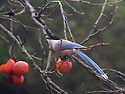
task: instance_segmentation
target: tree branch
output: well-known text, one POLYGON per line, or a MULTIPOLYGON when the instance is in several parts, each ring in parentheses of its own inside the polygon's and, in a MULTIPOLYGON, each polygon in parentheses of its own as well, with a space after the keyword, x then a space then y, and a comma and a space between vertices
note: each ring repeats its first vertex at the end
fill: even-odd
POLYGON ((102 16, 107 2, 107 0, 105 0, 105 1, 102 8, 101 12, 94 25, 93 26, 91 31, 87 38, 80 44, 82 44, 86 42, 93 36, 96 34, 93 35, 93 33, 95 29, 96 28, 98 23, 102 16))
POLYGON ((8 31, 1 23, 0 25, 0 29, 7 34, 8 34, 11 39, 16 43, 21 50, 22 52, 23 53, 27 56, 30 63, 38 70, 40 70, 38 71, 42 74, 40 75, 44 77, 42 78, 47 78, 43 80, 46 80, 47 84, 51 84, 52 87, 51 89, 54 90, 56 89, 53 89, 53 87, 55 87, 59 90, 61 90, 58 92, 64 92, 62 93, 67 94, 65 91, 60 88, 55 84, 51 81, 51 80, 47 75, 46 73, 48 72, 42 70, 35 62, 32 57, 27 51, 24 46, 25 45, 21 45, 23 44, 14 36, 12 32, 8 31))
MULTIPOLYGON (((74 56, 72 58, 79 64, 85 68, 88 72, 94 76, 99 80, 100 80, 100 82, 111 90, 113 91, 117 90, 115 91, 119 91, 123 93, 125 92, 125 89, 123 88, 119 88, 116 83, 109 79, 105 80, 107 79, 105 79, 101 76, 95 71, 90 67, 80 60, 74 56)), ((121 93, 120 92, 120 94, 121 94, 121 93)))

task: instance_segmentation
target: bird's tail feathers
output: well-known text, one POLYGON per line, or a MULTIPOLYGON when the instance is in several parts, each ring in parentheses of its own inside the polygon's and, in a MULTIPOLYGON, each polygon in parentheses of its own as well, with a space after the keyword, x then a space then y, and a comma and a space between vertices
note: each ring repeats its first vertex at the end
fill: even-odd
POLYGON ((105 74, 103 74, 102 77, 106 79, 108 79, 108 76, 105 74))
POLYGON ((85 54, 82 52, 78 50, 75 50, 76 55, 77 54, 86 62, 92 67, 100 74, 103 76, 101 77, 105 77, 103 78, 108 79, 108 77, 98 65, 91 59, 85 54))

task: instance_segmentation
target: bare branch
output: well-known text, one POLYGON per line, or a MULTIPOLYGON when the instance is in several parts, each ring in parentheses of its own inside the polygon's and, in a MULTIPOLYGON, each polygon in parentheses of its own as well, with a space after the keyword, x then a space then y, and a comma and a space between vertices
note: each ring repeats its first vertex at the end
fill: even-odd
POLYGON ((93 71, 93 69, 80 60, 74 56, 72 58, 79 64, 85 68, 86 68, 87 71, 101 81, 101 83, 102 83, 108 87, 110 88, 108 89, 114 90, 118 90, 124 92, 125 92, 125 90, 121 88, 118 87, 117 84, 116 84, 112 81, 109 79, 107 79, 107 80, 102 77, 95 71, 93 71))
POLYGON ((51 57, 52 53, 52 49, 50 49, 48 54, 48 58, 47 61, 48 59, 46 67, 46 72, 49 68, 50 66, 51 57))
POLYGON ((117 70, 113 69, 104 69, 104 70, 113 72, 120 76, 124 77, 125 79, 125 74, 117 70))
POLYGON ((62 15, 64 27, 64 36, 67 41, 66 27, 66 18, 65 13, 63 9, 63 7, 60 1, 52 1, 58 3, 60 7, 60 10, 62 15))
POLYGON ((0 36, 0 37, 8 43, 10 42, 6 39, 6 38, 1 35, 0 36))
POLYGON ((86 39, 80 44, 82 44, 89 40, 93 35, 92 35, 94 31, 97 26, 97 25, 103 14, 107 1, 108 0, 105 0, 105 1, 102 8, 101 12, 94 25, 92 28, 91 32, 90 33, 86 39))
MULTIPOLYGON (((49 36, 53 35, 51 31, 49 29, 45 24, 45 22, 41 19, 39 19, 35 10, 28 1, 29 0, 24 0, 24 3, 27 8, 28 8, 32 15, 32 18, 36 24, 42 28, 43 32, 43 34, 46 36, 44 37, 49 36)), ((21 0, 19 1, 23 2, 21 0)))
POLYGON ((42 54, 41 67, 42 69, 43 67, 43 61, 46 54, 44 47, 42 42, 41 37, 42 32, 39 32, 39 42, 42 52, 43 50, 42 54))
MULTIPOLYGON (((99 11, 101 11, 94 24, 89 35, 87 37, 81 44, 85 43, 86 42, 92 37, 104 31, 108 28, 113 24, 115 18, 115 14, 117 11, 118 7, 118 3, 124 1, 122 0, 116 0, 112 1, 104 0, 104 3, 92 3, 88 1, 80 0, 73 0, 65 1, 67 0, 57 1, 50 1, 48 4, 46 0, 43 1, 44 4, 39 7, 33 7, 29 2, 29 0, 8 0, 10 7, 17 7, 17 9, 15 9, 13 15, 9 15, 7 10, 7 12, 0 13, 0 18, 10 21, 10 30, 7 30, 1 23, 0 26, 0 30, 1 30, 5 33, 12 39, 12 43, 9 50, 9 55, 16 57, 14 47, 16 46, 20 47, 19 48, 25 55, 28 59, 29 63, 38 70, 40 75, 44 82, 46 87, 50 93, 50 94, 54 94, 55 92, 59 94, 68 94, 66 91, 61 88, 49 78, 50 74, 56 74, 55 66, 56 62, 54 65, 54 67, 51 67, 52 51, 52 49, 48 49, 48 55, 47 62, 45 67, 42 66, 46 64, 44 64, 46 52, 45 53, 46 49, 43 47, 47 47, 42 43, 44 42, 41 38, 42 33, 46 39, 46 37, 49 37, 53 35, 53 34, 46 24, 42 18, 45 17, 46 19, 53 20, 53 19, 48 18, 56 11, 54 10, 47 15, 44 15, 43 12, 46 12, 46 9, 55 8, 57 9, 57 5, 58 6, 61 13, 64 31, 64 38, 67 39, 68 39, 68 34, 69 33, 70 37, 74 43, 75 41, 72 32, 70 28, 68 20, 67 21, 68 14, 65 13, 63 2, 75 12, 81 14, 85 14, 82 12, 80 12, 72 6, 69 2, 69 1, 76 2, 82 2, 83 4, 87 4, 93 6, 100 6, 103 8, 99 11), (27 36, 29 29, 39 31, 38 40, 40 48, 42 52, 42 56, 38 57, 40 56, 37 57, 35 51, 34 54, 30 54, 25 47, 26 43, 27 36), (36 22, 37 27, 35 26, 32 27, 24 24, 16 19, 16 17, 24 13, 25 12, 27 12, 27 9, 31 14, 31 20, 32 18, 35 24, 36 22), (103 16, 106 16, 108 19, 108 15, 104 15, 104 13, 106 6, 113 6, 114 8, 114 10, 110 15, 111 18, 108 24, 101 28, 97 28, 103 16), (24 42, 22 42, 21 37, 17 35, 15 36, 16 33, 13 34, 14 30, 14 26, 13 23, 17 23, 22 26, 26 29, 26 33, 24 36, 24 42), (42 67, 38 66, 35 60, 35 59, 41 62, 41 65, 42 67), (19 7, 22 10, 18 10, 19 7), (40 11, 37 12, 38 8, 40 11), (67 29, 68 31, 68 33, 67 34, 67 29), (96 29, 96 33, 95 31, 96 29)), ((124 88, 120 88, 116 83, 109 79, 105 79, 92 68, 85 63, 83 62, 74 55, 72 58, 75 62, 79 64, 84 68, 92 75, 98 79, 102 84, 104 87, 101 88, 104 90, 100 91, 91 91, 87 92, 88 94, 95 93, 112 93, 123 94, 125 93, 125 89, 124 88)), ((116 74, 115 76, 120 78, 121 79, 125 82, 125 74, 119 71, 112 69, 104 69, 104 71, 110 71, 115 73, 116 74)), ((86 50, 90 50, 102 45, 105 46, 110 44, 106 43, 102 42, 103 43, 97 43, 97 44, 82 48, 77 48, 79 49, 86 50)), ((6 38, 1 35, 0 34, 0 38, 1 38, 7 42, 10 43, 6 38)), ((3 8, 6 6, 2 6, 0 9, 0 11, 4 9, 3 8)), ((58 54, 57 58, 61 55, 59 54, 58 54)), ((55 62, 57 61, 56 59, 55 62)))
POLYGON ((36 64, 31 56, 27 51, 24 46, 25 45, 21 45, 23 44, 14 36, 12 32, 8 31, 1 23, 0 25, 0 29, 4 32, 9 35, 9 36, 13 41, 14 42, 18 45, 22 52, 23 53, 28 57, 30 63, 32 63, 35 67, 41 71, 40 67, 36 64))
POLYGON ((66 1, 64 0, 65 3, 75 12, 82 15, 85 13, 81 12, 78 11, 66 1))
POLYGON ((49 3, 48 3, 41 8, 38 14, 38 17, 40 17, 43 12, 46 8, 52 4, 55 4, 55 2, 51 2, 49 3))
POLYGON ((105 2, 99 17, 98 18, 95 23, 90 33, 87 38, 83 41, 80 43, 82 44, 88 41, 89 39, 97 34, 98 34, 103 31, 107 29, 107 27, 108 29, 110 25, 111 26, 113 24, 115 16, 115 14, 117 11, 118 7, 117 2, 115 6, 116 6, 114 12, 114 14, 112 14, 112 18, 109 23, 110 24, 108 24, 104 27, 102 29, 98 29, 95 33, 94 31, 97 26, 97 25, 99 21, 103 15, 104 10, 106 3, 107 2, 105 2))
POLYGON ((42 71, 40 67, 36 64, 32 57, 27 51, 24 46, 23 44, 22 46, 22 43, 9 31, 1 24, 0 25, 0 29, 7 34, 8 34, 11 39, 18 45, 22 52, 23 53, 27 56, 30 63, 38 70, 40 71, 38 72, 40 72, 42 76, 45 76, 42 78, 47 78, 43 80, 46 80, 47 84, 51 84, 49 85, 52 86, 52 88, 51 89, 56 90, 54 89, 53 88, 54 87, 55 89, 56 87, 59 91, 60 92, 66 94, 67 94, 65 91, 60 88, 54 83, 53 83, 49 77, 45 74, 47 72, 42 71))
MULTIPOLYGON (((73 2, 78 2, 86 4, 93 6, 103 6, 105 4, 96 3, 92 3, 88 1, 78 0, 69 0, 73 2)), ((114 3, 114 1, 106 3, 106 5, 110 5, 109 6, 122 2, 124 0, 116 0, 114 3)))
POLYGON ((102 45, 102 46, 106 46, 110 44, 108 43, 100 43, 93 45, 89 46, 85 49, 83 50, 90 50, 102 45))
POLYGON ((2 8, 1 6, 0 11, 4 8, 4 5, 2 5, 2 8))

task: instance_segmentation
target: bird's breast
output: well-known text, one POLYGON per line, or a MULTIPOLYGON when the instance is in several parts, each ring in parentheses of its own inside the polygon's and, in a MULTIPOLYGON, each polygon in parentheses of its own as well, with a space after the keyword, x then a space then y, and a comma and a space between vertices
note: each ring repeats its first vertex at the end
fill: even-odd
POLYGON ((75 54, 73 51, 73 49, 68 49, 64 50, 60 50, 56 52, 64 55, 72 56, 71 55, 75 54))
POLYGON ((70 44, 72 43, 66 40, 61 40, 57 42, 56 43, 53 47, 54 50, 58 53, 65 55, 69 55, 70 56, 74 54, 74 53, 73 49, 67 48, 69 49, 61 49, 62 47, 66 47, 70 44))

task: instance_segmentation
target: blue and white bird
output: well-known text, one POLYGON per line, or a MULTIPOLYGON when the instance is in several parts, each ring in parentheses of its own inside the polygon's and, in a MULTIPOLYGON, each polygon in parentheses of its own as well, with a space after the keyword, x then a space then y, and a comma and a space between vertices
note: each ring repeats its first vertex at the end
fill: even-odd
POLYGON ((86 47, 76 43, 74 43, 70 41, 63 39, 58 38, 60 37, 54 36, 50 36, 52 37, 47 37, 47 40, 50 46, 52 46, 52 47, 54 50, 55 51, 60 54, 65 55, 71 56, 75 54, 79 55, 81 58, 93 68, 101 75, 102 75, 103 78, 108 79, 108 77, 98 65, 91 59, 85 54, 78 49, 82 49, 81 48, 85 49, 86 47))

